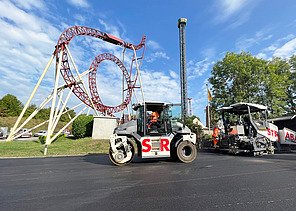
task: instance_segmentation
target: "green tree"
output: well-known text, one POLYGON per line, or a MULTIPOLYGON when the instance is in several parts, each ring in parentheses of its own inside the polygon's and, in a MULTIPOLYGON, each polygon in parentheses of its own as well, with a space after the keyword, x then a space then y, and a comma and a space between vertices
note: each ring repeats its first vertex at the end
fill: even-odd
POLYGON ((23 106, 20 100, 16 99, 18 98, 13 95, 9 94, 6 94, 0 101, 0 116, 5 117, 13 116, 17 116, 21 113, 23 106))
MULTIPOLYGON (((223 59, 215 64, 212 71, 212 75, 209 80, 212 86, 213 101, 212 99, 211 104, 213 111, 219 107, 226 106, 238 102, 246 102, 263 104, 268 106, 271 110, 272 116, 277 116, 285 114, 288 110, 287 106, 288 98, 287 90, 291 85, 291 73, 288 61, 278 58, 274 58, 270 61, 257 58, 248 53, 243 52, 239 54, 235 53, 227 53, 223 59)), ((218 117, 217 114, 213 113, 214 119, 213 124, 218 117)))
POLYGON ((50 112, 51 108, 44 108, 42 109, 37 113, 36 118, 39 119, 48 120, 50 115, 50 112))
POLYGON ((295 113, 296 111, 296 56, 294 55, 289 59, 289 63, 291 68, 291 73, 290 77, 291 83, 288 89, 288 93, 287 91, 288 97, 288 113, 295 113))
POLYGON ((74 118, 76 115, 75 111, 73 110, 69 110, 69 109, 68 106, 66 109, 69 111, 61 116, 61 117, 60 121, 65 122, 69 122, 70 120, 70 118, 74 118))
POLYGON ((198 122, 193 121, 197 118, 199 120, 200 120, 197 116, 193 115, 194 116, 186 117, 185 121, 185 125, 192 131, 190 132, 196 133, 197 137, 198 138, 202 137, 204 134, 201 126, 196 123, 198 122))
MULTIPOLYGON (((26 117, 30 116, 37 108, 38 107, 34 104, 31 104, 27 109, 24 115, 26 117)), ((36 115, 34 118, 36 119, 36 115)))
POLYGON ((261 103, 267 105, 271 111, 271 116, 279 116, 287 113, 287 108, 288 96, 287 91, 290 86, 292 82, 290 79, 291 74, 290 67, 289 63, 285 60, 278 58, 274 58, 268 62, 265 71, 266 78, 265 76, 262 80, 262 91, 264 94, 261 103))

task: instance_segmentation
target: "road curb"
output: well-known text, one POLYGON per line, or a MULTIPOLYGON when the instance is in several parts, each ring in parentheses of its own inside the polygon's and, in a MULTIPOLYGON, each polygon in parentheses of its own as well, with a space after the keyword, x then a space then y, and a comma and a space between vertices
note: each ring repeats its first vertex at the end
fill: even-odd
MULTIPOLYGON (((91 155, 99 155, 103 153, 99 153, 97 154, 87 154, 71 155, 60 155, 44 156, 38 156, 22 157, 0 157, 0 160, 9 159, 25 159, 40 158, 52 158, 67 157, 77 157, 91 155)), ((104 154, 102 155, 106 155, 108 154, 104 154)))

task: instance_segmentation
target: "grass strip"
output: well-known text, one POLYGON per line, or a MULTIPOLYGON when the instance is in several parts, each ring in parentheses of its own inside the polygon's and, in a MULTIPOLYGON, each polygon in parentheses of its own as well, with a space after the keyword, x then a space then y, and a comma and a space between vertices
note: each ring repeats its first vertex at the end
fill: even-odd
MULTIPOLYGON (((49 144, 47 156, 65 155, 68 156, 72 155, 93 154, 107 154, 109 149, 109 140, 94 140, 90 138, 74 139, 67 138, 61 137, 50 145, 49 144)), ((41 144, 40 141, 14 141, 10 142, 0 142, 0 157, 44 157, 43 155, 44 145, 41 144)))

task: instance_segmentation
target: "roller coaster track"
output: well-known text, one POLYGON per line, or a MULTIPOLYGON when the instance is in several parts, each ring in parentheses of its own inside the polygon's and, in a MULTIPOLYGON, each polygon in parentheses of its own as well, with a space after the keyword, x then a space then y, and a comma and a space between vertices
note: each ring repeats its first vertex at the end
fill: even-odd
MULTIPOLYGON (((89 68, 90 71, 88 77, 89 86, 91 97, 91 101, 80 82, 78 83, 71 70, 69 62, 69 53, 66 47, 76 36, 88 36, 100 39, 109 43, 120 46, 124 48, 133 50, 134 52, 144 47, 145 45, 146 38, 147 37, 143 36, 140 43, 136 45, 124 41, 114 36, 89 27, 81 26, 74 26, 65 30, 60 36, 54 53, 57 59, 62 59, 60 71, 63 78, 67 85, 70 87, 74 86, 72 91, 82 102, 96 110, 106 114, 112 115, 114 113, 119 112, 125 109, 130 102, 132 95, 132 91, 135 86, 137 77, 132 81, 130 75, 122 62, 115 56, 109 53, 104 53, 96 56, 89 68), (96 75, 98 66, 103 60, 108 60, 114 62, 120 69, 126 81, 127 85, 127 90, 126 95, 124 101, 120 105, 114 106, 108 106, 103 104, 98 92, 97 88, 97 84, 96 75)), ((133 63, 136 58, 135 54, 132 61, 133 63)))

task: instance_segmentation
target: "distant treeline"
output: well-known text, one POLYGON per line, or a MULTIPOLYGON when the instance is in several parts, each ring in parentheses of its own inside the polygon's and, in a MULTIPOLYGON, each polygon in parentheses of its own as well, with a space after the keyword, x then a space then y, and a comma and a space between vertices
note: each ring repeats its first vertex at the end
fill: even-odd
MULTIPOLYGON (((0 100, 0 117, 15 117, 19 116, 24 106, 21 101, 17 99, 17 97, 11 94, 7 94, 1 99, 0 100)), ((49 119, 50 111, 51 108, 42 108, 34 118, 35 119, 40 119, 44 120, 49 119)), ((26 111, 24 116, 27 117, 33 113, 37 108, 36 104, 31 104, 26 111)), ((69 119, 68 115, 69 113, 72 118, 76 115, 74 111, 72 110, 67 113, 62 115, 60 121, 69 121, 69 119)))

